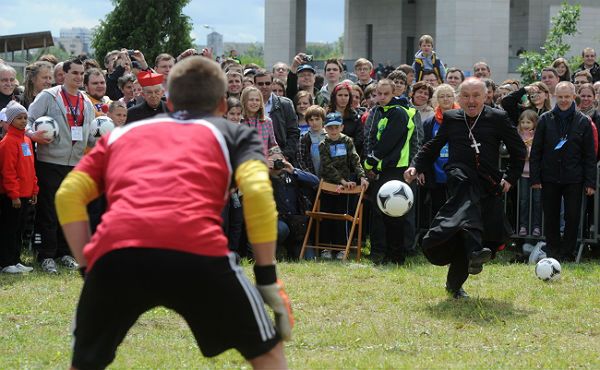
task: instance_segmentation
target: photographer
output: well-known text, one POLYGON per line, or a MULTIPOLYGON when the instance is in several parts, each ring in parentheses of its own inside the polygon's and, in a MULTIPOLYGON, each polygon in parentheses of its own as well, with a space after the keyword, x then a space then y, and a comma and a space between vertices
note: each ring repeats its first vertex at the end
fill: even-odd
POLYGON ((315 79, 316 71, 313 66, 307 63, 312 62, 314 56, 303 53, 299 53, 294 58, 287 77, 286 91, 286 95, 289 99, 293 99, 299 90, 304 90, 310 92, 315 100, 315 104, 322 106, 324 105, 323 99, 319 93, 318 89, 315 88, 315 79))
MULTIPOLYGON (((278 215, 277 257, 287 255, 288 259, 297 259, 299 255, 302 241, 306 232, 307 218, 305 211, 311 209, 314 190, 319 183, 319 179, 314 175, 296 168, 285 159, 279 147, 274 147, 269 150, 268 164, 278 215)), ((306 258, 311 259, 314 254, 310 248, 306 254, 306 258)))
POLYGON ((148 65, 142 52, 138 50, 133 50, 121 49, 112 63, 112 72, 108 71, 106 79, 106 95, 112 100, 118 100, 124 96, 118 86, 118 79, 123 76, 127 72, 131 72, 132 69, 136 69, 144 71, 149 69, 148 65))

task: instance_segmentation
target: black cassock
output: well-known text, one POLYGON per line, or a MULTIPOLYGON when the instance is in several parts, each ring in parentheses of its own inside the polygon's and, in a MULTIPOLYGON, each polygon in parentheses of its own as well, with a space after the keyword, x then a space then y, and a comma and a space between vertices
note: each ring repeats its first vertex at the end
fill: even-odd
POLYGON ((445 265, 452 262, 457 245, 464 241, 467 253, 485 246, 493 251, 507 240, 511 232, 503 210, 501 182, 503 175, 499 168, 499 152, 501 141, 505 144, 510 157, 504 178, 515 188, 522 172, 526 156, 526 148, 516 129, 512 124, 507 114, 503 111, 484 106, 483 110, 478 119, 466 117, 463 110, 451 110, 444 113, 443 122, 436 136, 421 148, 414 160, 413 165, 420 174, 434 162, 443 146, 448 142, 448 162, 445 167, 448 178, 449 199, 440 209, 423 240, 422 248, 425 255, 432 264, 445 265), (472 138, 470 137, 469 128, 471 126, 472 138))
POLYGON ((162 113, 168 113, 169 111, 167 107, 165 102, 161 100, 160 105, 156 108, 152 108, 144 101, 128 109, 126 124, 127 124, 145 119, 150 118, 162 113))

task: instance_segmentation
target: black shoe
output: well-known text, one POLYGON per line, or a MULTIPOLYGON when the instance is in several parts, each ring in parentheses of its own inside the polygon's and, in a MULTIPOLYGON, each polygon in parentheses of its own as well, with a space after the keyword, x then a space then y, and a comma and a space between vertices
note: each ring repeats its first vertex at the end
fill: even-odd
POLYGON ((464 290, 462 287, 458 289, 457 290, 446 287, 446 291, 455 299, 467 299, 470 297, 469 296, 464 290))
POLYGON ((473 275, 478 274, 482 271, 484 262, 485 263, 491 260, 492 254, 491 250, 488 248, 482 248, 481 250, 473 251, 470 256, 468 269, 468 273, 473 275))

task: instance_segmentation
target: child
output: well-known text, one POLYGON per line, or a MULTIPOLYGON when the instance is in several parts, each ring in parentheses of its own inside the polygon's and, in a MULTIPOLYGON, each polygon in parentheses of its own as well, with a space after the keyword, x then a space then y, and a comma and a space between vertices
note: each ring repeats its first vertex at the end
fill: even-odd
POLYGON ((437 78, 439 84, 444 82, 446 73, 444 65, 433 50, 433 44, 434 44, 432 36, 428 35, 422 35, 419 40, 419 46, 420 50, 415 54, 415 60, 412 67, 415 71, 416 82, 423 80, 423 71, 433 71, 437 78))
POLYGON ((30 206, 37 203, 38 188, 34 165, 33 148, 31 141, 25 134, 25 128, 27 124, 27 110, 21 105, 15 102, 10 102, 6 108, 6 121, 9 125, 7 134, 0 142, 0 157, 2 161, 0 165, 0 239, 2 243, 0 247, 0 264, 2 272, 14 274, 33 271, 33 268, 23 265, 20 260, 22 244, 21 240, 27 214, 30 206))
MULTIPOLYGON (((342 133, 343 127, 343 119, 339 111, 327 114, 325 123, 326 136, 319 146, 321 165, 321 177, 324 181, 335 184, 348 189, 353 189, 359 181, 361 187, 368 188, 368 182, 360 162, 360 158, 356 151, 352 139, 342 133)), ((348 206, 350 203, 348 197, 323 194, 321 198, 322 205, 321 210, 333 213, 352 213, 348 206)), ((346 243, 344 224, 338 221, 330 221, 328 227, 324 226, 322 230, 329 232, 329 236, 322 239, 329 239, 332 244, 342 245, 346 243)), ((328 249, 322 252, 322 258, 331 258, 331 253, 328 249)), ((341 251, 336 255, 337 259, 343 259, 345 253, 341 251)))
POLYGON ((110 102, 107 115, 113 122, 117 128, 118 127, 124 125, 127 119, 127 107, 125 103, 119 100, 110 102))
POLYGON ((263 153, 267 159, 269 149, 278 145, 275 138, 272 122, 264 113, 265 111, 262 94, 256 87, 252 86, 243 89, 241 99, 243 119, 243 123, 256 129, 263 144, 263 153))
POLYGON ((240 124, 242 115, 242 106, 240 100, 234 97, 229 97, 227 100, 227 111, 224 117, 225 118, 233 123, 240 124))
MULTIPOLYGON (((372 139, 372 146, 365 162, 365 169, 369 172, 369 177, 377 179, 371 188, 372 200, 376 197, 379 188, 388 181, 395 180, 403 181, 403 173, 408 167, 410 160, 410 153, 416 146, 415 124, 411 117, 414 112, 404 106, 401 98, 394 96, 395 85, 390 79, 383 79, 377 83, 377 92, 379 99, 379 105, 376 109, 374 117, 378 117, 370 131, 375 133, 372 139)), ((411 233, 412 229, 408 226, 410 214, 396 218, 383 214, 377 206, 372 206, 371 241, 371 259, 376 263, 392 262, 398 264, 403 264, 407 253, 412 247, 406 243, 413 242, 405 240, 405 236, 411 233)))
POLYGON ((321 164, 319 149, 319 145, 325 138, 326 134, 323 125, 325 118, 325 109, 317 105, 313 105, 306 109, 305 116, 307 122, 308 122, 310 129, 308 132, 301 136, 300 140, 299 157, 300 155, 299 161, 301 169, 309 172, 319 177, 321 164))
POLYGON ((534 110, 528 109, 521 113, 518 123, 518 131, 527 148, 527 156, 522 175, 519 181, 519 236, 527 236, 529 230, 528 226, 533 226, 532 236, 537 237, 541 236, 541 220, 542 218, 541 193, 540 189, 531 189, 531 185, 529 175, 529 157, 530 153, 536 126, 538 121, 538 115, 534 110), (531 204, 531 223, 530 220, 530 202, 531 204))
POLYGON ((309 131, 309 125, 305 117, 306 109, 312 105, 313 105, 313 99, 311 93, 304 90, 300 90, 295 96, 293 100, 296 112, 298 119, 298 127, 300 131, 301 136, 309 131))

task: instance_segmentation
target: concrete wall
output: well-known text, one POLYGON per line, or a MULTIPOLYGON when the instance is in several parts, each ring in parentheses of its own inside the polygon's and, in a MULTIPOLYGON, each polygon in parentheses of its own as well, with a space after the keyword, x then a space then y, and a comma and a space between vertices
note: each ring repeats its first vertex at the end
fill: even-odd
POLYGON ((506 79, 508 68, 509 5, 509 0, 482 0, 478 1, 466 0, 457 0, 455 1, 438 1, 436 9, 436 48, 439 55, 447 65, 457 67, 471 74, 473 63, 481 59, 490 65, 493 79, 498 80, 506 79))
POLYGON ((265 66, 268 70, 275 63, 281 61, 289 64, 297 53, 304 50, 306 46, 306 0, 265 0, 265 46, 264 50, 265 66))

